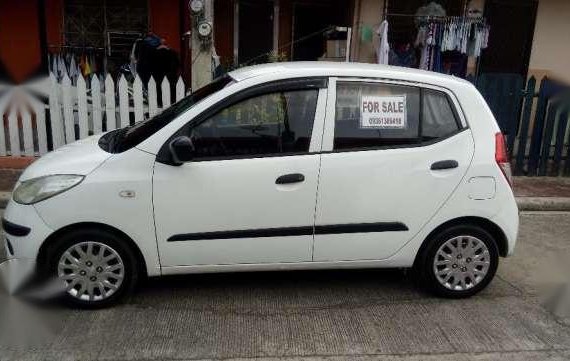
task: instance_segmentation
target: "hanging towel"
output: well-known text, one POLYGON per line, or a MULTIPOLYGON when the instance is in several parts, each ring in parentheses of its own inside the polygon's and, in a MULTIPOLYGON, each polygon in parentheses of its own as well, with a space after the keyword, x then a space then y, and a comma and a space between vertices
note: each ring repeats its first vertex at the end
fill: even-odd
POLYGON ((58 58, 58 75, 59 79, 63 79, 67 73, 67 69, 62 55, 59 55, 58 58))
POLYGON ((380 25, 376 32, 378 36, 379 34, 380 39, 379 44, 377 50, 377 56, 378 64, 389 64, 389 59, 390 47, 388 41, 388 27, 389 25, 387 20, 384 20, 380 25))
POLYGON ((56 75, 57 63, 56 59, 56 55, 55 54, 51 54, 50 58, 49 71, 55 75, 56 75))
POLYGON ((361 42, 366 43, 371 43, 373 40, 373 30, 371 26, 364 24, 363 24, 361 28, 361 42))
POLYGON ((71 56, 69 68, 69 75, 71 79, 73 84, 76 84, 77 78, 80 73, 78 72, 77 71, 77 66, 75 60, 75 56, 71 56))
POLYGON ((85 75, 85 71, 86 59, 84 54, 83 53, 80 57, 80 59, 79 66, 82 74, 85 75))
POLYGON ((89 57, 86 57, 86 59, 84 71, 84 76, 88 77, 87 76, 92 73, 89 57))
POLYGON ((90 61, 89 63, 90 67, 91 73, 96 73, 98 70, 96 59, 94 54, 91 54, 90 61))

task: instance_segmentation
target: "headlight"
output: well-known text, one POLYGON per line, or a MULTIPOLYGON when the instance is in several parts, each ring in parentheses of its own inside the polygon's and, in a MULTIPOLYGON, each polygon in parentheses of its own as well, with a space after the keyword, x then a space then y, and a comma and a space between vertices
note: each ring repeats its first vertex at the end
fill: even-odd
POLYGON ((79 184, 84 178, 84 176, 76 175, 50 175, 31 179, 23 182, 16 188, 13 194, 13 198, 17 203, 24 204, 33 204, 61 193, 79 184))

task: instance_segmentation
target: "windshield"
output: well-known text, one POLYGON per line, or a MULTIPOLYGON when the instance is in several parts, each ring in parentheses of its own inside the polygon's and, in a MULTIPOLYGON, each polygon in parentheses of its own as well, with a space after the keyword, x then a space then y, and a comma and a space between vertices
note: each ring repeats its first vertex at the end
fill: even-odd
POLYGON ((230 76, 225 75, 197 90, 158 114, 151 118, 117 130, 108 133, 101 137, 99 144, 102 149, 111 153, 119 153, 129 149, 139 144, 158 131, 203 99, 217 92, 235 81, 230 76))

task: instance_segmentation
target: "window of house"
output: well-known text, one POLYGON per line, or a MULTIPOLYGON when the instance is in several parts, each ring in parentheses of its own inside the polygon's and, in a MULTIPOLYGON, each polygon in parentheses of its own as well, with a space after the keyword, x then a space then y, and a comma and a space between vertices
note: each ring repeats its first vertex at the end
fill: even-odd
MULTIPOLYGON (((148 31, 149 11, 147 1, 133 0, 116 1, 112 0, 65 0, 63 11, 63 37, 65 41, 65 53, 74 54, 78 57, 86 55, 90 62, 96 61, 96 66, 90 66, 102 71, 114 73, 124 64, 129 62, 130 53, 135 40, 139 38, 148 31)), ((51 47, 51 51, 56 53, 61 52, 59 47, 51 47)))
POLYGON ((420 96, 420 88, 387 84, 372 83, 338 82, 337 87, 337 93, 335 123, 334 146, 335 150, 370 148, 386 146, 395 146, 417 144, 419 140, 420 96))
POLYGON ((193 141, 196 152, 195 160, 219 158, 290 154, 308 152, 317 102, 318 89, 310 89, 271 93, 250 98, 232 105, 191 129, 189 135, 193 141))

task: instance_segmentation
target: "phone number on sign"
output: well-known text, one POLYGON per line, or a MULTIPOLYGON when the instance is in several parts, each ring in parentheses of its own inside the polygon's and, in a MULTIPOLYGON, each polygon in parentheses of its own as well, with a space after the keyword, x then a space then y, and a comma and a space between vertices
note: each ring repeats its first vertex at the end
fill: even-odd
POLYGON ((390 117, 372 117, 368 119, 369 126, 370 125, 393 126, 397 126, 401 127, 403 125, 402 122, 402 118, 390 117))

